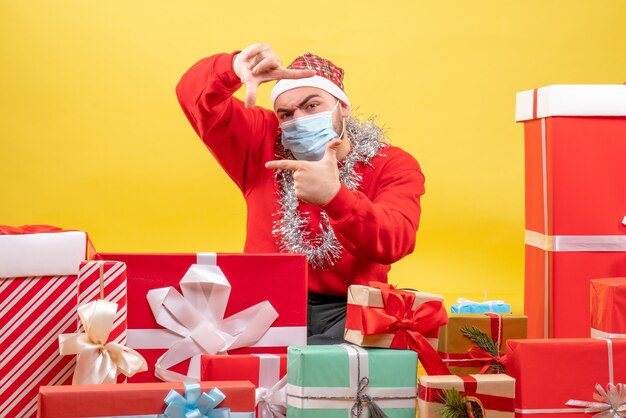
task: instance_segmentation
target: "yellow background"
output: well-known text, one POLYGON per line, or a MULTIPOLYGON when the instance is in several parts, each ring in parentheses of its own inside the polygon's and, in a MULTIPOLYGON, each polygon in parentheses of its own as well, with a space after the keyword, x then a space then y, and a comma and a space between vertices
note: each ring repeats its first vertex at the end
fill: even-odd
MULTIPOLYGON (((307 50, 330 58, 346 70, 346 91, 361 115, 376 114, 392 142, 413 154, 421 164, 428 181, 416 251, 393 267, 390 282, 446 295, 448 306, 457 296, 503 298, 511 302, 515 312, 521 312, 523 301, 523 233, 524 229, 523 128, 514 123, 515 92, 545 85, 563 83, 621 83, 625 81, 626 1, 550 1, 325 1, 294 2, 224 1, 1 1, 0 6, 0 224, 49 224, 88 231, 100 251, 154 252, 241 251, 245 237, 245 208, 240 194, 192 131, 177 104, 173 89, 182 73, 197 60, 214 53, 239 49, 256 42, 271 43, 286 62, 307 50)), ((268 106, 269 87, 263 88, 259 104, 268 106)))

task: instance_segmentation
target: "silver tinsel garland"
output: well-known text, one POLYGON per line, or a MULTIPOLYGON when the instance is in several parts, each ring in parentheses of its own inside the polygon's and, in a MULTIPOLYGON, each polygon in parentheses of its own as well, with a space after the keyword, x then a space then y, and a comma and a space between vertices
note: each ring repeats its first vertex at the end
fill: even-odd
MULTIPOLYGON (((278 198, 279 208, 277 212, 278 219, 274 223, 273 234, 278 240, 278 244, 281 252, 300 253, 306 256, 310 265, 315 269, 323 269, 334 264, 341 256, 343 248, 335 236, 326 213, 321 211, 320 216, 319 233, 313 236, 306 228, 310 221, 307 213, 300 213, 298 207, 299 201, 295 194, 293 172, 286 170, 277 170, 276 175, 278 186, 278 198)), ((344 160, 339 163, 340 181, 350 190, 358 189, 362 181, 361 175, 354 170, 357 163, 370 164, 371 159, 380 153, 382 148, 387 145, 384 133, 375 123, 374 118, 371 117, 363 121, 350 117, 346 124, 346 131, 352 147, 351 151, 344 160)), ((280 159, 294 159, 293 155, 283 147, 280 140, 277 141, 276 156, 280 159)))

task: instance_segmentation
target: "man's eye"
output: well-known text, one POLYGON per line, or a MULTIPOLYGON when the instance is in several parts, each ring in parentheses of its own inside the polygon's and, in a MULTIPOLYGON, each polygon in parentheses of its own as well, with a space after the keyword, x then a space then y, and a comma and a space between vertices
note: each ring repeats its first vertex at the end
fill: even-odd
POLYGON ((316 107, 319 105, 316 103, 312 103, 308 105, 308 108, 311 109, 316 107))

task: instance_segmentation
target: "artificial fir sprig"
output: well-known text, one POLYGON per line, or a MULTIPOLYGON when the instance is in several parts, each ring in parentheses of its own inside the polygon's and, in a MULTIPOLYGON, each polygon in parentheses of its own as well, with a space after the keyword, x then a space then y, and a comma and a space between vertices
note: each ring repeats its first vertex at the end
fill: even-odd
POLYGON ((453 388, 443 390, 441 402, 444 404, 439 418, 485 418, 484 409, 479 399, 472 396, 464 396, 457 390, 453 388))
POLYGON ((464 398, 457 389, 451 388, 453 389, 444 389, 442 394, 442 398, 441 400, 444 405, 439 418, 467 418, 467 414, 465 402, 464 398))
MULTIPOLYGON (((469 327, 465 324, 460 330, 462 334, 476 344, 480 348, 486 351, 494 357, 499 357, 499 349, 495 342, 483 331, 476 327, 469 327)), ((505 365, 495 361, 491 363, 488 372, 499 373, 505 373, 506 369, 505 365)))

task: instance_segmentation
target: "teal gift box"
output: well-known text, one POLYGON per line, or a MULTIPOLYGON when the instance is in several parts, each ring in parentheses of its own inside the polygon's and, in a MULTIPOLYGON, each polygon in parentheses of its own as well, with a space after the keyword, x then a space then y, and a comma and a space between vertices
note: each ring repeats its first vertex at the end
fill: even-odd
POLYGON ((365 348, 349 344, 339 345, 303 346, 293 346, 288 349, 287 384, 287 415, 291 418, 340 418, 371 417, 369 407, 382 409, 389 418, 416 418, 416 390, 417 354, 410 350, 401 350, 370 348, 365 348))
POLYGON ((497 300, 478 302, 462 298, 457 299, 458 303, 451 306, 451 313, 456 314, 462 313, 465 314, 474 314, 495 313, 510 314, 511 310, 510 305, 501 300, 497 300))

